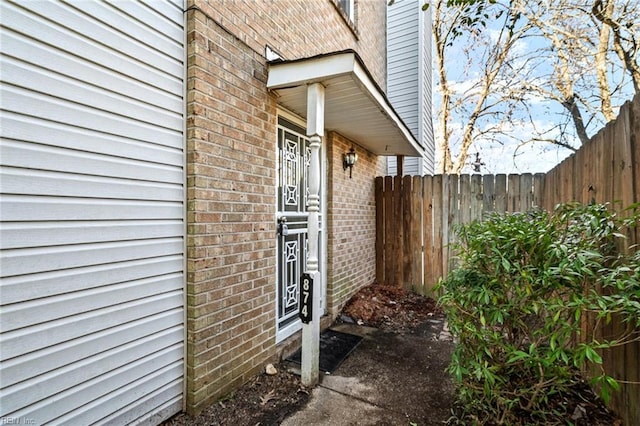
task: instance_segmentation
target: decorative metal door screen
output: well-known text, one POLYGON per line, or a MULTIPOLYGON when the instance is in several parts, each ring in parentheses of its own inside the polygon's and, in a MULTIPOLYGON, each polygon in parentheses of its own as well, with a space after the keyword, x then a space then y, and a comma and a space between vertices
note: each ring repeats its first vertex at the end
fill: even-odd
POLYGON ((299 300, 299 282, 305 267, 307 257, 308 205, 308 181, 310 165, 310 153, 309 142, 305 134, 305 130, 299 126, 279 116, 278 123, 278 236, 278 255, 277 314, 277 327, 278 333, 290 334, 297 330, 300 323, 298 318, 299 300))

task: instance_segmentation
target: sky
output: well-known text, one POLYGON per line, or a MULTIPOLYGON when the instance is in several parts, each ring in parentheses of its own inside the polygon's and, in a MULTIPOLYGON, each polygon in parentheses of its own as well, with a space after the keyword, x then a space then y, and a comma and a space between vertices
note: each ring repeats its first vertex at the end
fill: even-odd
MULTIPOLYGON (((477 129, 485 129, 497 125, 499 130, 513 137, 496 136, 488 140, 476 140, 469 151, 469 159, 462 173, 470 173, 473 169, 471 164, 478 152, 483 163, 481 173, 536 173, 548 171, 572 153, 569 149, 559 147, 546 143, 530 143, 520 146, 513 139, 526 140, 533 132, 533 128, 549 130, 547 136, 556 137, 561 133, 555 126, 559 117, 566 114, 565 110, 557 101, 548 101, 532 93, 529 101, 532 122, 516 114, 510 124, 500 123, 491 119, 478 122, 477 129)), ((474 84, 482 71, 471 62, 464 62, 468 54, 479 62, 491 44, 472 43, 470 47, 461 41, 453 44, 450 48, 447 65, 449 83, 458 96, 468 96, 466 104, 473 105, 474 84)), ((514 59, 509 65, 516 69, 526 72, 532 71, 532 76, 540 76, 551 72, 551 68, 544 61, 536 60, 535 52, 543 46, 544 39, 534 37, 516 42, 514 59), (528 56, 527 60, 522 59, 522 63, 518 63, 520 55, 528 56)), ((453 132, 452 140, 459 140, 465 120, 465 116, 458 117, 454 116, 450 126, 453 132)), ((433 79, 434 85, 434 128, 438 126, 437 112, 440 99, 438 92, 438 76, 434 73, 433 79)), ((496 23, 490 22, 484 34, 492 43, 499 37, 496 23)), ((628 85, 617 97, 616 104, 620 104, 626 99, 631 99, 633 92, 628 85)), ((595 134, 605 123, 601 120, 590 123, 588 129, 589 136, 595 134)), ((578 147, 579 143, 572 126, 566 128, 574 134, 567 139, 572 145, 578 147)), ((453 151, 454 157, 457 151, 454 146, 453 151)), ((576 74, 576 81, 582 75, 576 74)), ((505 81, 506 85, 513 83, 505 81)))

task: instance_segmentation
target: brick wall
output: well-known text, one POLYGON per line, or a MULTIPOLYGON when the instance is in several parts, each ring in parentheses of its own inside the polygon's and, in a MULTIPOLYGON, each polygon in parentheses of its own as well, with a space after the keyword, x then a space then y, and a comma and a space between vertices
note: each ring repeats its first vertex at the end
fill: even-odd
POLYGON ((189 6, 199 8, 253 50, 264 54, 266 44, 288 60, 314 56, 320 54, 349 49, 356 50, 375 80, 382 88, 386 88, 386 16, 387 0, 356 0, 356 31, 352 30, 335 4, 333 0, 189 0, 189 6))
POLYGON ((274 352, 275 322, 275 227, 273 219, 275 212, 275 103, 265 90, 266 68, 265 59, 197 11, 190 11, 188 15, 187 196, 188 233, 187 238, 187 401, 190 411, 197 411, 216 398, 228 392, 254 375, 274 352))
MULTIPOLYGON (((187 405, 189 411, 196 412, 231 391, 257 373, 275 355, 276 235, 275 231, 276 100, 266 89, 267 66, 264 51, 267 44, 289 60, 349 48, 357 50, 382 88, 385 80, 384 29, 386 0, 372 1, 357 0, 358 33, 348 26, 332 0, 291 1, 189 0, 187 16, 187 293, 187 405)), ((378 159, 358 149, 360 158, 351 181, 342 174, 342 153, 352 145, 335 135, 338 145, 328 149, 331 167, 329 173, 339 187, 336 199, 329 202, 329 258, 341 257, 329 265, 329 291, 330 311, 333 315, 355 289, 371 282, 375 272, 374 245, 373 178, 380 173, 378 159)))
POLYGON ((372 284, 375 280, 375 200, 374 181, 375 177, 384 174, 385 165, 383 158, 372 154, 335 132, 330 132, 327 137, 327 155, 329 164, 328 211, 327 233, 328 237, 327 285, 328 289, 327 310, 330 315, 336 316, 351 296, 364 286, 372 284), (349 178, 349 170, 343 170, 343 155, 353 146, 358 156, 358 160, 352 171, 352 178, 349 178))

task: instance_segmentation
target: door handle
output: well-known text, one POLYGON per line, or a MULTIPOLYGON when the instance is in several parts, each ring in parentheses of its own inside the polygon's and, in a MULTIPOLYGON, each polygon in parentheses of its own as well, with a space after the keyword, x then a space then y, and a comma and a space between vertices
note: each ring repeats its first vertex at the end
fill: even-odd
POLYGON ((286 223, 287 222, 287 218, 283 216, 277 219, 277 233, 281 236, 287 236, 288 234, 288 227, 286 223))

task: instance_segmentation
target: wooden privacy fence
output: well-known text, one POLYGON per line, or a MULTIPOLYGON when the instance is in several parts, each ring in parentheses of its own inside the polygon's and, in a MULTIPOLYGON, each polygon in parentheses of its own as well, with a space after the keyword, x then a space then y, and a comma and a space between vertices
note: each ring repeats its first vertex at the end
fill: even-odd
MULTIPOLYGON (((401 286, 429 295, 439 279, 447 276, 448 271, 455 265, 455 253, 450 249, 457 239, 453 227, 481 218, 485 212, 517 212, 539 207, 551 211, 558 204, 573 201, 607 203, 621 215, 630 214, 621 210, 640 201, 640 95, 636 95, 633 101, 624 105, 615 121, 609 123, 585 145, 546 174, 500 175, 452 175, 389 177, 376 177, 376 279, 378 283, 401 286)), ((640 341, 606 351, 602 354, 605 370, 621 382, 621 391, 615 394, 610 405, 622 418, 625 425, 640 425, 640 341)), ((595 332, 599 339, 611 338, 623 332, 626 326, 621 318, 614 318, 611 324, 598 328, 595 332)), ((626 230, 627 239, 619 244, 618 249, 622 252, 637 250, 640 243, 640 225, 634 229, 626 230)), ((582 326, 583 336, 594 333, 596 321, 588 315, 582 326)))
POLYGON ((456 241, 455 226, 483 218, 483 214, 490 212, 513 212, 526 211, 541 204, 543 174, 503 175, 475 175, 451 175, 388 177, 376 177, 376 218, 377 222, 376 261, 376 278, 378 283, 403 286, 423 294, 430 293, 440 277, 445 277, 454 262, 454 255, 450 247, 456 241))

